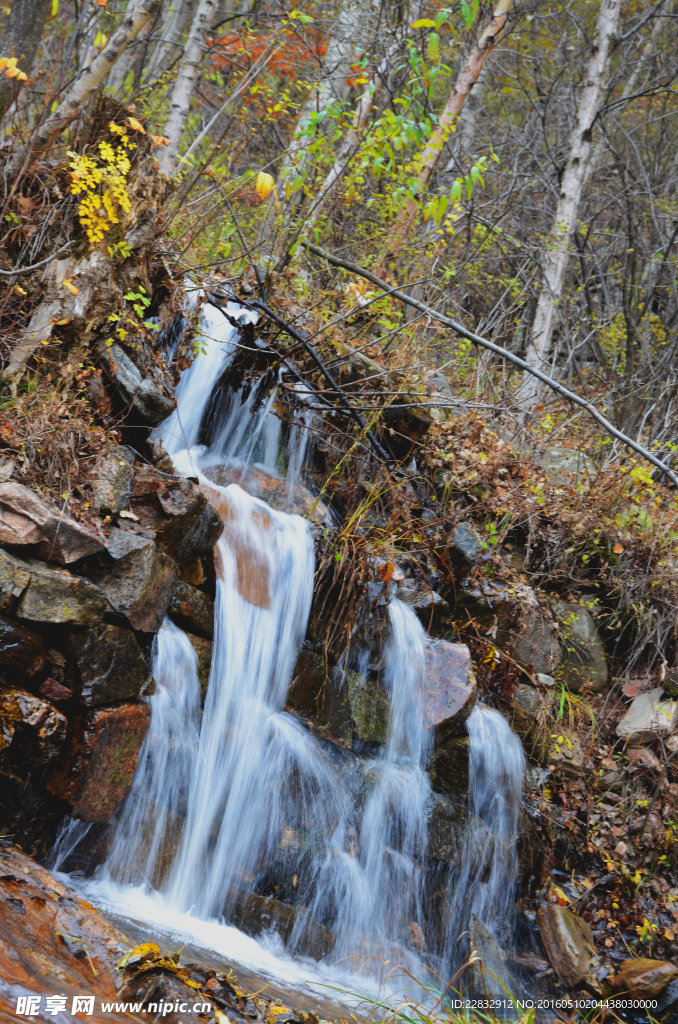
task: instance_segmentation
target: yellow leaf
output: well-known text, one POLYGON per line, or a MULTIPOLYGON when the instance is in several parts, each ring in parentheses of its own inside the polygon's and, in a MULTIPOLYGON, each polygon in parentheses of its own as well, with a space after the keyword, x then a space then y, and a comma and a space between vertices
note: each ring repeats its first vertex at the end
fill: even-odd
POLYGON ((27 291, 17 284, 15 284, 13 289, 15 293, 21 296, 25 296, 27 295, 27 291))
POLYGON ((97 7, 105 8, 107 5, 107 0, 96 0, 96 3, 97 7))
POLYGON ((5 77, 10 78, 14 78, 18 77, 21 73, 19 69, 15 67, 8 67, 5 71, 5 77))
POLYGON ((570 902, 568 897, 563 890, 559 887, 552 887, 551 891, 557 898, 559 904, 563 905, 570 902))
POLYGON ((127 121, 131 128, 143 134, 146 134, 146 131, 142 124, 135 118, 131 116, 127 117, 127 121))
POLYGON ((139 960, 150 959, 155 959, 160 957, 160 950, 157 944, 153 943, 143 943, 127 954, 123 958, 117 966, 122 967, 131 962, 139 960))
POLYGON ((73 295, 78 296, 79 292, 78 288, 69 280, 64 280, 62 283, 64 287, 66 287, 73 295))
POLYGON ((21 81, 26 82, 28 81, 28 77, 25 72, 19 72, 17 76, 17 81, 21 81))
POLYGON ((14 57, 9 58, 0 58, 0 71, 2 71, 6 68, 13 68, 17 66, 18 59, 14 57))
POLYGON ((274 188, 274 178, 268 173, 262 171, 258 173, 255 184, 255 188, 258 196, 261 200, 266 200, 274 188))

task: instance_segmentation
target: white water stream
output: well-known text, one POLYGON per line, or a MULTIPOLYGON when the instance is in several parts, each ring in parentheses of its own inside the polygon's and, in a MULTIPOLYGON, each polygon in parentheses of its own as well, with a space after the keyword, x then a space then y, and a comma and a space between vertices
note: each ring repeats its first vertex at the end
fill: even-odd
MULTIPOLYGON (((305 633, 312 597, 314 558, 310 525, 300 516, 277 511, 236 484, 216 486, 204 471, 225 464, 275 471, 294 486, 303 467, 311 423, 308 417, 284 439, 270 399, 258 403, 255 388, 246 397, 234 394, 214 425, 209 450, 197 444, 213 387, 228 363, 239 335, 218 310, 207 305, 203 314, 203 349, 180 380, 176 410, 157 432, 180 473, 198 477, 225 522, 215 553, 217 570, 214 649, 207 693, 201 696, 196 655, 186 635, 167 619, 155 643, 151 723, 129 796, 118 813, 108 857, 88 886, 89 896, 131 917, 151 922, 291 984, 335 984, 372 993, 388 974, 387 988, 402 993, 408 984, 405 975, 393 975, 394 962, 424 980, 426 969, 412 947, 429 944, 428 965, 440 971, 458 960, 459 936, 474 915, 501 941, 509 939, 511 898, 516 874, 515 848, 523 769, 522 747, 499 713, 479 708, 469 718, 471 786, 468 823, 459 876, 448 881, 443 941, 433 939, 425 908, 427 822, 432 796, 426 769, 430 736, 423 723, 424 631, 412 609, 395 599, 389 605, 390 636, 383 652, 382 680, 391 698, 386 741, 378 757, 358 760, 319 740, 284 708, 295 661, 305 633), (258 943, 226 923, 246 910, 258 884, 274 869, 287 874, 294 911, 258 943), (317 964, 303 957, 308 951, 323 962, 317 964)), ((55 858, 58 868, 79 840, 83 828, 77 824, 65 832, 55 858)), ((231 316, 244 315, 233 305, 231 316)))

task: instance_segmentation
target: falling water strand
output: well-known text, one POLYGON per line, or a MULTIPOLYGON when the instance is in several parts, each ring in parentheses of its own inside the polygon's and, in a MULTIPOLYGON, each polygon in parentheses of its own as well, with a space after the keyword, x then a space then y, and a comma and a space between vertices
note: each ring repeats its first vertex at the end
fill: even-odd
POLYGON ((461 867, 448 910, 447 957, 454 968, 458 967, 463 956, 464 942, 459 940, 477 921, 494 939, 500 947, 509 945, 513 918, 514 897, 517 879, 517 847, 525 758, 519 738, 513 733, 504 717, 497 710, 477 705, 467 720, 470 748, 467 820, 463 840, 461 867))

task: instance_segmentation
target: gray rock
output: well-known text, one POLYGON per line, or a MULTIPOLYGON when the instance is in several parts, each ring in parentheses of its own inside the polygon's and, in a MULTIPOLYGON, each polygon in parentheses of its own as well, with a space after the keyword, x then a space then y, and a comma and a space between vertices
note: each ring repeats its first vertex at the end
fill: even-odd
POLYGON ((551 485, 558 488, 575 487, 581 483, 588 483, 596 476, 596 468, 590 457, 584 452, 559 446, 550 446, 541 454, 535 456, 537 462, 544 471, 551 485))
POLYGON ((79 677, 79 693, 82 703, 91 706, 98 706, 136 698, 150 679, 150 672, 134 635, 128 630, 117 626, 104 624, 81 633, 71 633, 67 639, 66 649, 79 677))
POLYGON ((678 700, 672 699, 661 700, 663 692, 662 687, 657 687, 649 691, 640 693, 635 698, 616 728, 616 732, 619 737, 627 740, 636 745, 648 742, 654 738, 670 736, 678 727, 678 700))
POLYGON ((133 475, 134 454, 129 448, 112 444, 107 452, 98 459, 91 474, 92 484, 94 491, 94 508, 102 509, 116 514, 128 506, 131 480, 133 475))
POLYGON ((176 585, 177 572, 175 562, 157 547, 153 541, 147 540, 143 546, 134 548, 118 559, 111 568, 93 570, 92 575, 116 611, 125 616, 134 629, 146 632, 157 632, 164 618, 176 585))
POLYGON ((0 484, 0 544, 16 547, 31 547, 36 554, 50 561, 67 564, 103 550, 104 544, 93 532, 82 526, 70 517, 49 508, 35 492, 21 484, 9 481, 0 484))
POLYGON ((0 548, 0 610, 4 612, 10 612, 15 608, 19 598, 23 595, 30 581, 30 569, 26 564, 0 548))
POLYGON ((110 610, 106 597, 98 587, 89 580, 72 574, 65 570, 49 568, 38 563, 27 563, 22 564, 21 577, 24 571, 28 571, 28 583, 17 605, 16 613, 19 618, 33 622, 54 623, 68 623, 84 625, 94 625, 100 622, 105 612, 110 610))
POLYGON ((556 669, 561 657, 561 649, 558 641, 557 628, 547 610, 537 604, 536 603, 523 610, 517 632, 513 634, 512 656, 518 664, 539 674, 551 676, 556 669))
POLYGON ((477 686, 469 649, 464 645, 427 637, 423 702, 423 715, 425 727, 435 730, 435 745, 439 746, 450 736, 464 735, 464 723, 475 705, 477 694, 477 686))
POLYGON ((226 486, 233 483, 240 485, 252 495, 262 499, 273 508, 286 512, 299 514, 316 525, 320 525, 331 522, 328 506, 306 488, 300 485, 291 485, 281 478, 258 467, 244 467, 231 464, 208 466, 204 472, 208 479, 220 486, 226 486))
POLYGON ((467 570, 479 559, 484 549, 482 540, 474 526, 469 523, 463 522, 457 525, 450 543, 449 551, 452 562, 458 569, 467 570))
POLYGON ((174 400, 166 395, 150 374, 143 374, 122 347, 116 344, 109 347, 101 341, 96 348, 98 360, 108 378, 124 404, 130 405, 140 419, 146 424, 157 425, 171 413, 175 406, 174 400))
POLYGON ((608 679, 608 670, 603 646, 599 636, 592 616, 583 603, 555 600, 553 604, 554 613, 559 622, 559 637, 562 647, 562 655, 558 673, 566 687, 573 692, 578 692, 585 686, 596 692, 603 691, 608 679))

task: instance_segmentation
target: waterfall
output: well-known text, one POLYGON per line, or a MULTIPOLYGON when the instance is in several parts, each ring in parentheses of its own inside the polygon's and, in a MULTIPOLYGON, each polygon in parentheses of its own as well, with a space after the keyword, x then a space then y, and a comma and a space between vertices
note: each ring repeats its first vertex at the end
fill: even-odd
MULTIPOLYGON (((276 509, 247 491, 264 475, 279 480, 291 503, 302 474, 313 429, 313 412, 303 409, 286 432, 273 410, 277 391, 250 386, 211 406, 212 390, 228 366, 238 340, 237 329, 214 307, 206 306, 198 354, 178 385, 176 411, 155 431, 179 471, 196 478, 225 523, 215 550, 216 583, 213 655, 206 693, 201 694, 195 651, 185 633, 167 619, 155 640, 150 724, 129 795, 114 818, 108 854, 95 875, 92 893, 132 913, 150 892, 156 919, 171 912, 184 930, 199 922, 198 934, 206 934, 215 922, 239 922, 267 899, 270 948, 280 950, 281 935, 288 954, 309 954, 340 971, 378 978, 395 963, 422 979, 422 952, 430 968, 443 972, 457 962, 458 935, 476 918, 502 940, 511 926, 507 910, 515 880, 515 848, 523 766, 522 747, 499 713, 478 707, 468 719, 471 779, 468 820, 457 883, 448 885, 447 925, 428 921, 426 882, 427 818, 433 799, 426 769, 432 733, 424 726, 425 633, 412 608, 393 598, 387 606, 388 630, 378 675, 390 702, 384 744, 376 754, 358 756, 320 738, 285 709, 288 688, 307 625, 313 591, 314 551, 310 523, 299 515, 276 509)), ((69 826, 61 837, 59 865, 78 842, 83 830, 69 826)), ((347 650, 346 659, 365 673, 370 652, 347 650)), ((251 316, 233 305, 226 308, 231 319, 251 316)), ((403 974, 389 985, 402 993, 408 980, 403 974)))

